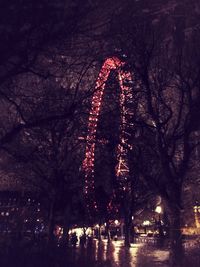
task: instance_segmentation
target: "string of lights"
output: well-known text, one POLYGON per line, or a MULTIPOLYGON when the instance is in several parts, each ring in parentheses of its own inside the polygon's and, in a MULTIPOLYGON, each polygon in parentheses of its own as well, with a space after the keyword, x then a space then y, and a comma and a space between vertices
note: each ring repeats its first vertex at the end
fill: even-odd
MULTIPOLYGON (((129 120, 132 114, 130 108, 130 104, 132 100, 132 93, 130 88, 130 84, 132 81, 131 73, 122 69, 125 63, 116 57, 112 57, 106 59, 103 64, 98 76, 96 83, 95 90, 92 99, 91 109, 89 114, 88 125, 88 133, 86 139, 86 148, 85 157, 83 163, 83 168, 85 175, 85 186, 84 191, 88 210, 98 211, 98 209, 94 193, 95 188, 94 179, 95 150, 96 140, 96 135, 98 123, 99 116, 102 104, 102 100, 104 92, 106 82, 110 74, 111 70, 116 70, 118 74, 118 79, 121 91, 120 94, 120 122, 120 141, 117 148, 117 158, 116 175, 119 189, 125 193, 129 190, 128 182, 129 170, 127 156, 127 151, 132 148, 128 143, 129 134, 127 131, 127 125, 130 125, 129 120)), ((110 210, 112 205, 112 201, 111 200, 108 206, 108 210, 110 210)))

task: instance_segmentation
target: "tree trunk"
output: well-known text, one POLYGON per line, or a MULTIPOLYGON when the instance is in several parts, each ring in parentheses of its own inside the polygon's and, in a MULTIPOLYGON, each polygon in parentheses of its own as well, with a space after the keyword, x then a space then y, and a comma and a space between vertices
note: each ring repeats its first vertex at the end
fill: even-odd
POLYGON ((179 208, 173 208, 171 213, 170 232, 170 246, 171 244, 170 251, 170 267, 180 267, 182 266, 183 252, 182 240, 181 223, 181 213, 179 208))
POLYGON ((99 222, 98 233, 98 240, 101 241, 101 224, 99 222))
POLYGON ((63 246, 68 246, 69 244, 69 227, 66 223, 63 228, 63 235, 62 240, 63 246))
POLYGON ((128 218, 125 218, 125 223, 124 227, 125 225, 124 231, 125 229, 125 242, 124 240, 125 247, 130 247, 130 224, 128 218))
POLYGON ((135 229, 133 224, 131 224, 131 242, 133 242, 134 244, 135 240, 135 229))
MULTIPOLYGON (((21 242, 23 237, 24 220, 25 218, 25 207, 20 207, 20 197, 18 201, 18 205, 20 208, 20 215, 18 220, 16 221, 18 222, 17 225, 17 231, 16 240, 17 242, 21 242)), ((24 190, 21 195, 22 200, 24 196, 24 190)), ((33 231, 32 232, 33 234, 33 231)))
POLYGON ((106 220, 106 224, 105 231, 107 235, 107 239, 109 243, 111 241, 110 230, 110 225, 109 220, 106 220))
POLYGON ((70 212, 70 208, 68 205, 65 209, 64 216, 64 224, 63 229, 62 244, 64 246, 68 246, 69 244, 69 220, 70 212))
POLYGON ((55 227, 54 223, 55 204, 55 200, 53 200, 50 206, 48 220, 48 230, 47 243, 48 245, 53 243, 54 241, 54 227, 55 227))

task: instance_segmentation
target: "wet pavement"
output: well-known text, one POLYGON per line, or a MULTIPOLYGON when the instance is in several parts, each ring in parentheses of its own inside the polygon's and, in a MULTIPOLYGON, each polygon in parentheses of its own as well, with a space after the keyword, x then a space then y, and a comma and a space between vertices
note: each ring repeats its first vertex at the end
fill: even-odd
POLYGON ((75 257, 74 261, 80 264, 79 266, 84 266, 87 261, 88 266, 94 267, 98 266, 105 267, 150 267, 150 266, 154 267, 159 266, 168 267, 167 263, 169 256, 169 252, 166 250, 160 250, 152 245, 148 246, 145 244, 132 244, 130 248, 125 248, 123 242, 124 241, 113 241, 109 244, 107 241, 103 241, 99 242, 96 240, 90 248, 76 248, 75 257))
MULTIPOLYGON (((169 249, 166 247, 160 247, 156 244, 149 244, 145 243, 131 244, 131 248, 125 248, 122 240, 108 242, 107 240, 97 241, 99 240, 94 240, 84 247, 79 246, 68 248, 55 247, 45 252, 43 250, 39 251, 33 248, 29 250, 24 249, 20 251, 6 254, 9 257, 0 257, 0 267, 73 267, 169 267, 169 249)), ((182 267, 200 267, 200 257, 199 248, 191 248, 186 250, 186 256, 182 267)))
MULTIPOLYGON (((162 248, 155 244, 148 244, 144 243, 136 244, 131 244, 131 248, 125 248, 123 241, 113 241, 109 243, 105 240, 101 241, 94 240, 93 245, 84 248, 77 247, 70 251, 74 256, 73 260, 70 265, 61 266, 64 267, 122 267, 170 267, 169 260, 169 249, 166 247, 162 247, 162 248)), ((200 267, 200 249, 198 248, 190 247, 190 249, 186 249, 186 256, 183 261, 183 267, 200 267)))

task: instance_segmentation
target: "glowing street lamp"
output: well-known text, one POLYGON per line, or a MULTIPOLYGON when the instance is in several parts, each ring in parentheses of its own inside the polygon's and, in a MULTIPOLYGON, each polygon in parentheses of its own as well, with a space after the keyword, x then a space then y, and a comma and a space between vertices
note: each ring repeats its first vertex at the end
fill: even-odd
POLYGON ((161 206, 157 206, 155 210, 155 212, 159 214, 159 216, 162 212, 162 207, 161 206))
POLYGON ((157 213, 158 213, 159 224, 161 225, 161 219, 162 207, 160 206, 156 206, 155 211, 157 213))
POLYGON ((200 210, 200 206, 197 206, 197 205, 193 207, 194 211, 195 222, 196 228, 200 228, 199 216, 200 210))
POLYGON ((163 231, 161 221, 161 215, 163 211, 161 206, 156 206, 155 211, 157 214, 158 212, 158 224, 159 236, 162 237, 163 235, 163 231))
POLYGON ((118 222, 120 221, 116 220, 114 221, 115 225, 118 225, 120 223, 118 222))

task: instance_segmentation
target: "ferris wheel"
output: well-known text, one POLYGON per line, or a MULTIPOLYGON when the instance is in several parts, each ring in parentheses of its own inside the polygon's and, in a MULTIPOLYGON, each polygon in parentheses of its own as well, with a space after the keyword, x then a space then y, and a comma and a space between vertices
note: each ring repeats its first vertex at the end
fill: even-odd
POLYGON ((95 197, 94 191, 95 191, 94 173, 95 161, 96 135, 97 131, 99 116, 101 111, 102 103, 104 92, 106 82, 109 77, 111 71, 114 70, 117 72, 117 78, 119 83, 120 89, 120 96, 119 100, 120 112, 119 143, 116 149, 116 153, 117 163, 115 170, 119 189, 125 194, 130 190, 129 185, 129 170, 127 154, 128 150, 132 148, 128 141, 130 133, 127 131, 127 127, 130 127, 130 119, 133 115, 131 107, 131 104, 133 100, 132 90, 131 89, 130 84, 132 84, 132 74, 128 71, 124 70, 125 62, 121 61, 118 57, 110 57, 105 60, 102 66, 97 79, 92 99, 90 111, 88 121, 88 130, 86 140, 86 147, 84 160, 82 165, 84 173, 85 178, 85 182, 84 191, 86 198, 87 207, 89 210, 98 211, 98 206, 95 197))

